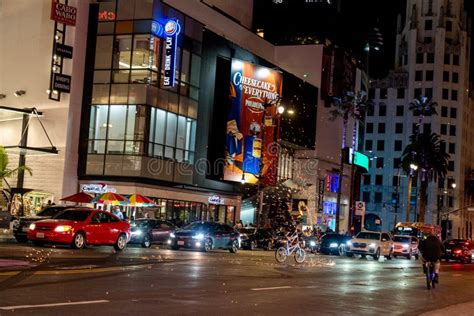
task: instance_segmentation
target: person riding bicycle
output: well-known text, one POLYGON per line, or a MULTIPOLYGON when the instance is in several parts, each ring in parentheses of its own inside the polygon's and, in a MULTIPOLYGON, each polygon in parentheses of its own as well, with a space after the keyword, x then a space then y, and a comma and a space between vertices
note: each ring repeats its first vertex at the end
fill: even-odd
POLYGON ((444 247, 442 243, 437 236, 431 234, 424 239, 419 243, 418 249, 422 255, 423 267, 423 272, 426 273, 426 269, 425 262, 435 262, 435 282, 438 283, 439 279, 440 260, 443 252, 444 252, 444 247))

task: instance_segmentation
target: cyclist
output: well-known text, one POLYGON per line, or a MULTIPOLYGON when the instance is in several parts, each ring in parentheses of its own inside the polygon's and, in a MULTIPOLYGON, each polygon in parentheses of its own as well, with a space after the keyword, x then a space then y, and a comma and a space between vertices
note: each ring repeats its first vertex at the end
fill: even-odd
POLYGON ((426 273, 426 269, 425 262, 435 262, 435 282, 438 283, 439 281, 439 275, 438 277, 440 266, 440 262, 441 256, 444 251, 444 247, 442 243, 437 236, 431 234, 423 239, 419 244, 418 248, 422 255, 423 268, 423 272, 426 273))

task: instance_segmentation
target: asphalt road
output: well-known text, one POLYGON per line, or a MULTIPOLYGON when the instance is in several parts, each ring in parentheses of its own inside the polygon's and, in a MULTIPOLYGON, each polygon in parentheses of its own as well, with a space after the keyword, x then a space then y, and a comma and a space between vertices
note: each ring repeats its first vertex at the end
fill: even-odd
POLYGON ((257 251, 241 251, 237 254, 221 251, 206 253, 160 249, 156 246, 150 249, 130 247, 121 253, 115 253, 111 247, 96 247, 80 250, 47 247, 39 248, 11 243, 1 243, 0 248, 0 315, 214 315, 414 315, 460 303, 474 301, 474 264, 464 265, 453 263, 443 263, 439 287, 430 291, 426 290, 424 278, 419 261, 403 259, 376 261, 366 259, 313 255, 309 256, 304 264, 298 266, 291 257, 286 265, 276 263, 273 252, 257 251))

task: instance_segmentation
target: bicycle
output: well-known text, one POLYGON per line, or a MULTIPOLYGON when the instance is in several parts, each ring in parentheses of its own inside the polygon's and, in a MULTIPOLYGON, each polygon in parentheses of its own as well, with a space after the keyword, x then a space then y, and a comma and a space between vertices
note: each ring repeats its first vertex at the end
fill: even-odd
POLYGON ((275 252, 275 257, 276 261, 280 263, 284 263, 288 257, 294 253, 294 260, 299 264, 304 263, 306 254, 304 249, 301 247, 298 234, 299 233, 295 232, 289 237, 289 233, 285 235, 286 241, 286 246, 280 246, 275 252))
POLYGON ((436 281, 435 278, 435 265, 436 263, 431 261, 427 261, 423 264, 425 265, 426 277, 427 289, 430 290, 431 288, 431 286, 434 290, 436 281))

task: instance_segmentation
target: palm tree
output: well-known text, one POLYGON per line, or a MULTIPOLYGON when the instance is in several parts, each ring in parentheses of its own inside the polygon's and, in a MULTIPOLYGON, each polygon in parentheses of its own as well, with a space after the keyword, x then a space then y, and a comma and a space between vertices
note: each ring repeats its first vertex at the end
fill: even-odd
MULTIPOLYGON (((409 166, 411 165, 417 166, 417 175, 420 181, 420 198, 419 221, 424 223, 427 200, 427 190, 429 182, 435 181, 439 178, 446 178, 448 162, 450 155, 441 149, 441 143, 440 136, 435 133, 422 133, 413 135, 410 138, 411 143, 406 146, 402 154, 402 168, 408 173, 413 169, 409 166)), ((407 208, 410 207, 408 203, 407 208)))
POLYGON ((347 128, 349 119, 353 119, 356 123, 353 128, 352 133, 352 142, 351 146, 354 153, 356 149, 357 129, 364 116, 366 109, 372 104, 367 99, 367 95, 364 90, 357 93, 348 90, 343 97, 333 97, 333 103, 334 109, 329 112, 329 120, 334 121, 339 118, 342 118, 343 126, 343 131, 341 148, 341 159, 339 173, 339 177, 337 197, 336 220, 336 225, 335 230, 337 234, 339 232, 340 212, 340 205, 342 185, 344 162, 344 153, 343 151, 346 146, 347 140, 347 128))
POLYGON ((437 103, 431 101, 431 98, 424 96, 419 95, 414 101, 414 102, 409 103, 409 110, 413 111, 413 115, 418 117, 418 130, 420 129, 423 123, 425 115, 426 116, 437 115, 437 113, 436 109, 437 103))
POLYGON ((27 171, 32 176, 32 172, 30 168, 26 166, 20 166, 16 168, 12 169, 9 169, 8 166, 9 162, 8 155, 4 147, 0 145, 0 191, 3 191, 3 182, 6 181, 6 178, 12 177, 17 175, 19 171, 27 171))

